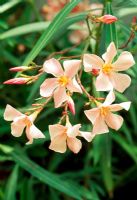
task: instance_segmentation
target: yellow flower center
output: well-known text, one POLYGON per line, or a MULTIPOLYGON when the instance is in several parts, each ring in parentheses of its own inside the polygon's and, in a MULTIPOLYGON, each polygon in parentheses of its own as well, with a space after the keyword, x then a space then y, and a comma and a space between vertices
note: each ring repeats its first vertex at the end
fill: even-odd
POLYGON ((111 64, 104 64, 102 68, 103 73, 107 74, 107 75, 111 73, 109 72, 111 72, 113 68, 111 64))
POLYGON ((106 116, 110 110, 108 107, 102 107, 100 110, 101 116, 106 116))
POLYGON ((66 86, 69 82, 70 81, 68 77, 66 76, 60 76, 62 77, 58 78, 58 83, 62 86, 66 86))

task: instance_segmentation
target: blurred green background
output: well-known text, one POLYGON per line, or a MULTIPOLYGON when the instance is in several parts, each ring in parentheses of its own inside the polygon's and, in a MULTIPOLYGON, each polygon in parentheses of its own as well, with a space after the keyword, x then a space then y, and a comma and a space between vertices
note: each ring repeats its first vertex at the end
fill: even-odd
MULTIPOLYGON (((45 16, 42 11, 43 6, 48 4, 43 0, 12 0, 8 1, 4 0, 0 0, 0 52, 1 56, 0 61, 0 156, 0 200, 70 200, 75 199, 88 200, 105 200, 109 199, 118 200, 122 200, 137 199, 137 195, 136 191, 137 185, 137 86, 136 82, 137 78, 137 65, 134 65, 127 73, 132 77, 132 83, 125 93, 116 95, 119 102, 130 100, 132 104, 130 112, 120 112, 125 121, 121 129, 117 132, 110 130, 109 134, 97 136, 90 144, 83 140, 83 147, 77 156, 68 150, 65 154, 55 153, 48 149, 50 140, 47 125, 57 123, 61 113, 61 109, 54 109, 52 104, 40 114, 36 121, 36 126, 45 133, 46 139, 40 139, 36 141, 31 145, 25 146, 26 139, 24 135, 19 138, 14 138, 10 132, 10 123, 3 120, 3 112, 7 103, 23 111, 34 103, 34 99, 39 98, 39 87, 46 77, 43 75, 33 84, 28 86, 10 85, 3 85, 2 83, 7 80, 14 77, 14 73, 9 72, 9 68, 15 66, 19 66, 25 63, 29 64, 33 59, 37 64, 41 65, 51 53, 66 49, 75 45, 70 40, 70 36, 77 28, 81 30, 81 26, 76 23, 79 21, 84 21, 86 16, 86 12, 71 13, 67 19, 67 10, 63 22, 58 22, 55 28, 53 37, 48 38, 46 32, 53 31, 47 26, 51 23, 45 20, 45 16), (42 44, 43 49, 38 53, 36 43, 42 44), (40 36, 44 33, 45 35, 41 41, 40 36)), ((113 36, 120 47, 126 43, 130 37, 132 17, 137 15, 137 0, 113 0, 111 1, 91 1, 91 3, 103 3, 105 13, 111 12, 120 19, 116 23, 116 27, 107 25, 99 26, 99 30, 94 34, 100 39, 98 43, 92 40, 87 48, 87 52, 102 54, 110 38, 110 28, 112 28, 113 36)), ((74 100, 76 103, 76 116, 71 116, 71 123, 82 123, 85 129, 90 130, 90 124, 83 113, 84 105, 87 100, 85 96, 74 95, 74 100)), ((81 55, 86 43, 82 42, 68 52, 63 54, 63 56, 70 56, 81 55)), ((135 36, 131 42, 123 49, 132 52, 136 61, 137 42, 136 31, 134 30, 135 36)), ((89 75, 83 73, 82 81, 85 86, 90 85, 91 79, 89 75)), ((58 3, 58 1, 52 1, 52 3, 58 3)))

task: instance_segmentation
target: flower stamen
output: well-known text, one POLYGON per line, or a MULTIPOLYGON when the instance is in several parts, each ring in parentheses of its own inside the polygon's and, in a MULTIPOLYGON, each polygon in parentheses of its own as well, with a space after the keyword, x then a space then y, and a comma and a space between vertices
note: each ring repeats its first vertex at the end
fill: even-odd
POLYGON ((111 74, 109 73, 111 72, 113 68, 111 64, 104 64, 102 68, 103 73, 107 74, 111 74))
POLYGON ((69 83, 70 79, 66 76, 60 76, 62 77, 58 78, 58 82, 61 86, 65 86, 69 83))

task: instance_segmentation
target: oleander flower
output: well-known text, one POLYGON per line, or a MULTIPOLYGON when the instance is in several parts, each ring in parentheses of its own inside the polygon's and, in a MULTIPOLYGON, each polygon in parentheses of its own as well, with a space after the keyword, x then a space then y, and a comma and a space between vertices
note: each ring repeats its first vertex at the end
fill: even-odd
POLYGON ((9 105, 7 105, 4 114, 4 119, 7 121, 14 121, 11 124, 11 134, 15 137, 20 137, 22 134, 24 129, 26 128, 26 135, 29 141, 25 144, 31 144, 33 143, 33 139, 44 138, 45 138, 45 136, 33 123, 35 119, 36 118, 38 113, 36 112, 28 116, 24 114, 23 114, 11 106, 9 105))
POLYGON ((92 135, 101 134, 109 132, 108 126, 109 127, 113 129, 116 130, 119 130, 123 123, 123 118, 119 115, 112 113, 115 112, 122 110, 122 109, 129 110, 131 102, 125 102, 117 104, 112 104, 113 101, 114 103, 115 97, 114 92, 112 91, 110 91, 105 100, 104 103, 99 103, 98 101, 98 107, 88 110, 85 111, 85 114, 90 121, 92 122, 93 126, 92 135))
POLYGON ((53 58, 44 63, 43 67, 45 72, 46 72, 55 76, 57 78, 49 78, 45 80, 42 84, 40 88, 40 95, 44 97, 48 97, 53 95, 54 99, 55 107, 60 107, 63 102, 67 101, 68 97, 66 90, 67 90, 71 92, 75 92, 82 93, 82 91, 80 87, 75 78, 76 73, 77 74, 81 64, 81 61, 79 60, 67 60, 63 62, 64 70, 64 72, 61 65, 58 60, 57 60, 53 58))
POLYGON ((118 72, 124 71, 128 69, 135 64, 134 58, 133 57, 131 53, 127 51, 122 52, 116 61, 112 62, 117 53, 117 51, 114 42, 111 42, 108 48, 107 47, 107 52, 104 54, 103 54, 102 58, 98 57, 97 55, 91 54, 85 54, 83 59, 84 67, 84 68, 86 72, 90 72, 94 69, 99 69, 99 75, 97 76, 95 85, 97 91, 108 91, 113 89, 113 88, 121 93, 125 91, 126 87, 127 89, 131 83, 131 79, 128 75, 118 72))
POLYGON ((68 147, 72 152, 77 153, 79 152, 82 146, 82 145, 81 141, 76 137, 79 136, 84 137, 89 143, 93 138, 93 134, 92 136, 91 132, 84 132, 79 130, 81 127, 81 125, 79 124, 72 126, 69 121, 68 123, 67 121, 66 126, 64 126, 59 124, 51 125, 49 127, 49 131, 51 139, 51 143, 49 147, 49 149, 53 150, 60 153, 64 153, 66 151, 67 147, 68 145, 68 147))

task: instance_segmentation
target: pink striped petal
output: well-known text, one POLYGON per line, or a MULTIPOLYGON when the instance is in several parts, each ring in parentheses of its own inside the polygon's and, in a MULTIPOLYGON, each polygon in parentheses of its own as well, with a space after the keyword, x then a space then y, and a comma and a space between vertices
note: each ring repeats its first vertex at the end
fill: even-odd
POLYGON ((40 95, 44 97, 48 97, 52 95, 55 89, 58 85, 57 78, 48 78, 50 79, 46 79, 42 84, 40 87, 40 95))
POLYGON ((114 73, 112 73, 110 78, 114 88, 119 92, 123 93, 125 90, 126 89, 130 86, 131 82, 131 78, 127 75, 126 74, 118 73, 112 72, 114 73))
POLYGON ((108 91, 113 89, 113 86, 111 82, 110 81, 108 76, 101 72, 99 76, 97 77, 95 85, 96 85, 96 90, 99 91, 108 91))
POLYGON ((67 89, 72 92, 75 92, 82 93, 81 87, 79 85, 75 78, 72 79, 74 80, 71 80, 67 86, 67 89))
POLYGON ((80 150, 82 148, 82 144, 80 140, 76 138, 67 138, 67 144, 70 150, 75 153, 77 154, 80 150))
POLYGON ((68 97, 67 96, 65 87, 59 87, 55 90, 54 94, 54 98, 55 108, 57 108, 61 106, 63 102, 65 102, 66 101, 68 97))
POLYGON ((79 60, 68 60, 64 61, 63 65, 65 70, 64 74, 68 77, 71 78, 72 78, 77 74, 81 64, 81 61, 79 60))
POLYGON ((99 108, 92 108, 94 109, 86 110, 84 112, 85 114, 90 121, 94 124, 94 122, 95 122, 97 117, 99 116, 100 112, 99 108))
POLYGON ((117 130, 122 126, 123 122, 123 118, 120 116, 116 114, 110 113, 107 115, 106 114, 105 120, 108 126, 113 129, 117 130))
POLYGON ((104 120, 105 119, 101 117, 101 115, 98 116, 100 117, 97 117, 95 122, 93 126, 93 132, 92 130, 93 135, 96 134, 94 135, 98 134, 101 134, 109 132, 108 126, 106 124, 104 120))
POLYGON ((56 152, 63 153, 66 151, 67 145, 66 147, 66 142, 67 136, 64 134, 60 135, 59 135, 54 138, 51 142, 49 148, 50 149, 56 152))
POLYGON ((56 137, 60 135, 61 135, 66 132, 67 128, 66 130, 66 126, 65 128, 64 126, 57 124, 53 125, 49 125, 49 131, 51 140, 52 140, 56 137))
POLYGON ((112 61, 115 56, 116 56, 117 52, 114 42, 111 42, 107 49, 106 53, 102 55, 102 57, 104 60, 106 64, 111 64, 112 61))
POLYGON ((50 74, 52 74, 56 77, 58 77, 64 74, 64 72, 61 65, 59 61, 53 58, 51 59, 50 59, 44 62, 43 67, 44 71, 50 74))
POLYGON ((104 63, 102 59, 99 57, 93 54, 84 54, 83 59, 84 70, 87 72, 90 72, 94 69, 100 69, 104 63))
POLYGON ((131 53, 126 51, 122 52, 116 61, 116 62, 113 63, 114 70, 117 71, 123 71, 128 69, 135 64, 134 58, 133 57, 131 53))
POLYGON ((12 121, 16 118, 22 116, 23 114, 8 104, 6 107, 4 114, 4 119, 7 121, 12 121))

